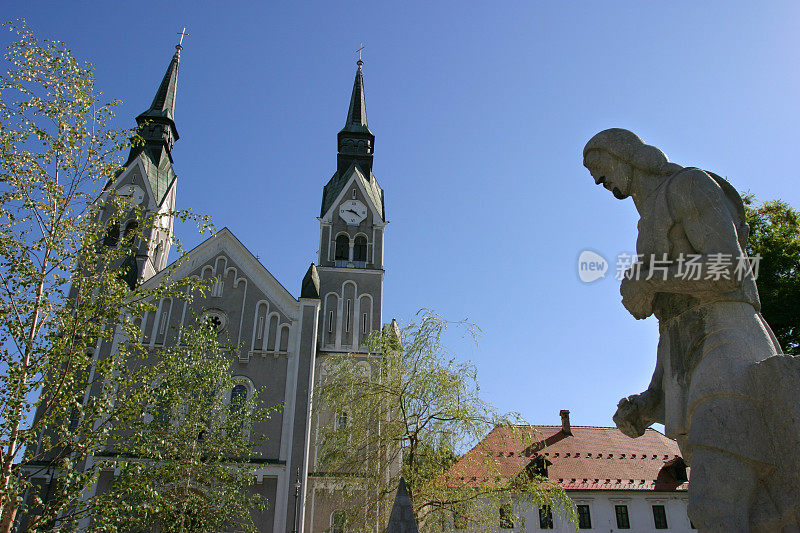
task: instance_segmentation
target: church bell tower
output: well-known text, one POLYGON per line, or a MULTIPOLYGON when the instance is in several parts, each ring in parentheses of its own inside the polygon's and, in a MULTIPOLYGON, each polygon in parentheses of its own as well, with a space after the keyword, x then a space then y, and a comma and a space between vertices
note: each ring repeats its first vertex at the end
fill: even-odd
MULTIPOLYGON (((108 186, 106 190, 115 190, 117 194, 130 196, 132 205, 149 213, 162 214, 142 242, 136 242, 124 264, 126 281, 132 290, 138 282, 150 278, 166 266, 173 237, 173 213, 175 208, 177 177, 173 169, 172 148, 179 136, 174 119, 179 65, 182 46, 178 44, 149 108, 136 117, 141 142, 132 146, 123 170, 108 186)), ((132 216, 117 226, 111 228, 105 243, 110 246, 119 246, 124 235, 136 229, 137 223, 132 216)))
POLYGON ((323 190, 320 223, 320 239, 317 266, 320 282, 321 309, 318 344, 321 352, 354 352, 365 351, 363 344, 370 332, 381 328, 382 320, 383 245, 384 231, 386 225, 383 192, 372 170, 375 137, 368 127, 367 122, 362 66, 363 62, 359 59, 345 125, 338 135, 337 169, 323 190))

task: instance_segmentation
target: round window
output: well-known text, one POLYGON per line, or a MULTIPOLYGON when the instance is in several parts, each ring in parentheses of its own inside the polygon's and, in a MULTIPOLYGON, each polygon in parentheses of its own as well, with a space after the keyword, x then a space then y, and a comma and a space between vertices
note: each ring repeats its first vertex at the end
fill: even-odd
POLYGON ((227 317, 223 311, 212 309, 204 312, 201 316, 200 322, 219 332, 223 331, 227 325, 227 317))

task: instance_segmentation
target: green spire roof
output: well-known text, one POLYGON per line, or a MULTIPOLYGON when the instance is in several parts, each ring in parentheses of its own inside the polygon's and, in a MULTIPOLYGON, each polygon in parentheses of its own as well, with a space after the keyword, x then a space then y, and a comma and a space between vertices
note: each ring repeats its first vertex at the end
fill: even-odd
POLYGON ((367 133, 371 134, 367 124, 367 120, 362 68, 363 61, 359 61, 353 88, 345 126, 342 131, 345 132, 354 132, 367 133))
POLYGON ((143 119, 165 118, 174 122, 174 115, 177 85, 181 46, 177 45, 176 50, 162 80, 157 92, 149 109, 137 117, 137 122, 143 119))
POLYGON ((354 165, 359 168, 361 174, 365 181, 365 187, 371 193, 375 193, 375 205, 383 215, 382 193, 372 173, 372 168, 375 137, 367 125, 367 121, 362 67, 363 61, 359 60, 345 126, 337 135, 338 144, 337 165, 337 171, 327 185, 323 194, 322 211, 323 216, 349 178, 351 169, 354 165))
POLYGON ((171 150, 174 143, 179 137, 174 120, 174 115, 181 45, 178 45, 149 109, 137 116, 138 132, 144 142, 132 147, 125 166, 129 167, 137 157, 141 158, 156 201, 160 205, 176 177, 172 167, 172 159, 171 150))

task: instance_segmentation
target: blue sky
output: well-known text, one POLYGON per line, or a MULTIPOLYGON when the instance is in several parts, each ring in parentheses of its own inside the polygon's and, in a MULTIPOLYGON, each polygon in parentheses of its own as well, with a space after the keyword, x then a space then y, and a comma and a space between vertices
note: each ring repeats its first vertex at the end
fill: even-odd
MULTIPOLYGON (((359 43, 364 42, 364 72, 369 124, 376 137, 374 172, 385 190, 387 219, 384 319, 409 320, 420 307, 432 308, 451 319, 469 318, 484 330, 477 348, 453 335, 450 345, 478 365, 483 393, 501 409, 518 411, 534 423, 559 423, 558 409, 571 409, 574 425, 609 425, 619 397, 646 389, 655 361, 658 325, 653 318, 638 323, 622 308, 613 275, 587 286, 577 279, 577 256, 587 247, 609 258, 634 248, 637 216, 631 201, 621 202, 594 185, 581 163, 581 148, 594 133, 611 126, 631 129, 680 164, 710 169, 761 199, 781 198, 800 208, 800 96, 800 4, 793 2, 406 2, 393 4, 372 2, 261 3, 257 2, 4 2, 2 20, 24 17, 39 36, 67 41, 76 56, 94 63, 98 88, 125 103, 118 108, 118 127, 129 127, 150 102, 172 54, 178 31, 186 25, 175 118, 181 137, 174 150, 179 206, 212 215, 218 227, 228 226, 293 294, 298 295, 302 275, 316 256, 321 189, 335 169, 336 135, 345 120, 359 43)), ((185 227, 181 235, 188 245, 199 241, 185 227)), ((5 46, 11 34, 2 31, 0 45, 5 46)))

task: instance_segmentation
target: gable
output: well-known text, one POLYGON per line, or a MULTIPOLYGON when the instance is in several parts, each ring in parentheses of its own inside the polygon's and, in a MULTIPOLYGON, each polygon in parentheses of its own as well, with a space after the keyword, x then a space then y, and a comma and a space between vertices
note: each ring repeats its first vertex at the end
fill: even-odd
POLYGON ((105 184, 104 190, 115 189, 133 172, 138 168, 136 182, 147 190, 149 196, 157 207, 161 206, 175 183, 177 177, 173 169, 168 155, 164 153, 157 155, 158 161, 154 160, 149 151, 145 150, 128 163, 117 175, 105 184))
POLYGON ((118 190, 123 186, 129 184, 139 185, 145 192, 148 202, 142 205, 152 210, 156 206, 155 199, 151 185, 150 180, 146 178, 145 166, 138 157, 129 165, 122 170, 113 180, 109 180, 105 187, 105 191, 118 190))
MULTIPOLYGON (((365 179, 359 167, 355 165, 351 165, 348 170, 342 175, 347 179, 337 180, 336 185, 338 191, 335 197, 328 197, 329 190, 327 184, 324 190, 323 197, 323 212, 320 217, 328 223, 332 219, 334 208, 342 202, 353 185, 358 188, 366 200, 373 214, 373 221, 384 222, 383 192, 377 184, 376 179, 369 180, 365 179)), ((338 177, 338 174, 334 176, 329 184, 338 177)))
POLYGON ((176 178, 168 159, 162 158, 166 162, 160 166, 156 165, 149 156, 142 153, 118 173, 115 178, 109 180, 104 187, 105 191, 116 189, 122 184, 129 183, 134 183, 141 186, 145 190, 150 201, 148 206, 150 209, 161 207, 174 185, 176 178))
MULTIPOLYGON (((289 292, 253 255, 232 233, 228 228, 224 228, 217 233, 210 237, 188 252, 175 270, 173 278, 180 279, 195 275, 202 274, 202 268, 214 260, 221 254, 225 254, 236 267, 262 292, 269 297, 282 313, 288 317, 294 316, 299 308, 299 302, 289 292)), ((145 282, 143 286, 150 287, 158 284, 175 263, 172 264, 145 282)))
POLYGON ((384 194, 374 175, 370 174, 369 180, 364 176, 358 166, 353 164, 345 172, 341 174, 337 171, 324 187, 320 217, 325 218, 328 213, 333 206, 339 203, 342 196, 348 188, 349 181, 356 179, 365 194, 370 200, 380 219, 385 222, 384 194))

